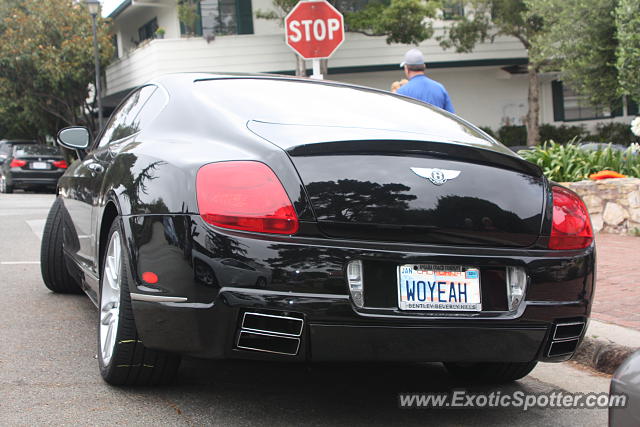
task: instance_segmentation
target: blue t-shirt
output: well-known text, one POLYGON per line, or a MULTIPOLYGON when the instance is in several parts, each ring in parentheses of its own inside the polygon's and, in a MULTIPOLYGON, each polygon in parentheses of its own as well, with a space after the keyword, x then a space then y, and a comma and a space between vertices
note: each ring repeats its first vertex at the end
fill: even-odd
POLYGON ((443 85, 423 75, 418 75, 413 77, 404 85, 397 90, 397 93, 406 96, 411 97, 438 107, 450 112, 455 113, 449 96, 443 85))

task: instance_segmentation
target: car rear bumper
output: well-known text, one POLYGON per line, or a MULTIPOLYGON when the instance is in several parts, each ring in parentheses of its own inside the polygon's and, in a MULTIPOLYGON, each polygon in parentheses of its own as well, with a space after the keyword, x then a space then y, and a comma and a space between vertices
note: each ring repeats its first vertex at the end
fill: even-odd
MULTIPOLYGON (((570 358, 586 329, 594 288, 595 247, 564 253, 521 249, 451 248, 378 244, 253 236, 218 231, 204 224, 198 216, 184 215, 125 216, 124 226, 132 244, 130 251, 132 304, 138 330, 146 346, 200 357, 328 361, 427 361, 472 362, 486 361, 525 362, 533 360, 560 361, 570 358), (477 313, 408 313, 401 315, 390 309, 358 309, 352 303, 344 275, 346 263, 350 259, 377 260, 397 265, 414 262, 488 266, 521 265, 529 277, 526 299, 516 311, 489 311, 477 313), (247 328, 243 321, 246 313, 300 319, 303 327, 298 335, 247 328), (549 353, 558 323, 583 324, 567 348, 565 338, 556 333, 556 344, 561 343, 569 351, 549 353), (155 272, 160 279, 156 285, 145 284, 139 279, 144 271, 155 272), (252 350, 243 342, 249 338, 260 338, 267 346, 252 350)), ((396 287, 396 283, 378 285, 396 287)))
POLYGON ((29 172, 23 173, 15 172, 11 174, 7 184, 17 187, 25 187, 41 185, 52 186, 56 186, 59 179, 65 171, 54 171, 52 172, 29 172))

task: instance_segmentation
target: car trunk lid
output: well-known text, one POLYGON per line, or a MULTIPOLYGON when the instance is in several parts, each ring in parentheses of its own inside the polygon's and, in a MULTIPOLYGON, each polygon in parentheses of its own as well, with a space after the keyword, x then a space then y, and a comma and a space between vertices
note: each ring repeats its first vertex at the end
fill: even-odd
POLYGON ((500 149, 485 148, 482 141, 455 142, 433 137, 435 141, 413 140, 417 135, 411 133, 360 129, 328 129, 316 126, 311 132, 309 126, 252 124, 249 128, 286 149, 302 180, 321 230, 330 237, 341 238, 444 244, 524 247, 532 245, 539 237, 543 216, 546 183, 538 167, 500 149), (373 135, 389 137, 394 139, 377 140, 363 139, 373 135), (351 138, 347 141, 335 141, 338 135, 351 138))

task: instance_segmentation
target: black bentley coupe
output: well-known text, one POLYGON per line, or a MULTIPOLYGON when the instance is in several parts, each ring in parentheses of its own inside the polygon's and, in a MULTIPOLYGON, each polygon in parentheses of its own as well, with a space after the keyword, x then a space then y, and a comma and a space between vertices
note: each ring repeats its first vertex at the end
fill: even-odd
POLYGON ((98 358, 102 377, 111 384, 157 384, 172 380, 183 354, 210 359, 237 358, 301 362, 314 361, 443 362, 453 375, 480 381, 506 382, 526 376, 539 361, 553 362, 569 360, 583 336, 594 294, 595 246, 588 212, 577 194, 544 178, 542 171, 461 118, 415 100, 377 90, 344 84, 266 75, 177 74, 161 77, 133 91, 116 110, 102 132, 93 139, 84 127, 65 128, 58 134, 59 145, 77 151, 78 158, 63 175, 43 233, 41 266, 45 285, 55 293, 85 292, 99 309, 98 358))

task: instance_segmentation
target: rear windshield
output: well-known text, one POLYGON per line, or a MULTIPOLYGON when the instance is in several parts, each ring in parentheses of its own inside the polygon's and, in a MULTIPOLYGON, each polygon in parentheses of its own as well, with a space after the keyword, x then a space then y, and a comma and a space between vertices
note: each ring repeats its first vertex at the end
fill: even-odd
POLYGON ((489 146, 497 144, 477 129, 455 116, 421 102, 408 98, 363 88, 271 78, 228 78, 196 81, 198 87, 197 96, 214 107, 223 106, 225 110, 233 112, 250 120, 281 124, 312 125, 364 128, 390 129, 444 136, 450 139, 464 141, 472 140, 477 144, 489 146))
POLYGON ((17 145, 14 145, 14 157, 31 156, 57 156, 61 155, 60 151, 58 147, 49 146, 40 144, 21 144, 17 145))

